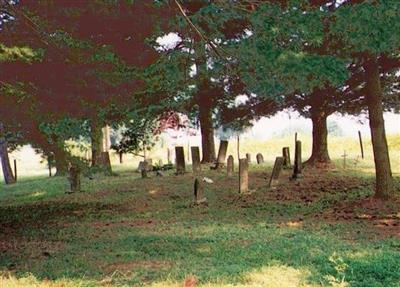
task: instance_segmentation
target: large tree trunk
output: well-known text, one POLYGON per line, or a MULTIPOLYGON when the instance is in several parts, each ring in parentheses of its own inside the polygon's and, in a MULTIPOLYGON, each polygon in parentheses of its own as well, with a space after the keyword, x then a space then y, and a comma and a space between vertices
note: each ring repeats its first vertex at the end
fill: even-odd
POLYGON ((201 130, 202 148, 202 152, 203 156, 202 159, 202 163, 211 163, 215 162, 216 157, 214 137, 214 130, 212 121, 212 117, 211 108, 206 99, 205 101, 199 103, 199 117, 201 130))
POLYGON ((111 174, 112 172, 111 164, 109 154, 108 148, 109 144, 109 139, 104 138, 109 136, 109 128, 104 128, 96 122, 92 120, 91 129, 91 138, 92 144, 91 142, 92 154, 92 167, 98 168, 103 170, 107 174, 111 174))
POLYGON ((63 149, 57 146, 53 149, 55 163, 56 171, 55 176, 65 176, 68 172, 68 164, 67 160, 66 153, 63 149))
POLYGON ((92 167, 101 167, 102 157, 101 158, 102 146, 102 127, 94 120, 92 120, 91 127, 91 141, 92 161, 92 167))
POLYGON ((5 131, 4 126, 0 121, 0 156, 2 168, 4 179, 6 184, 12 184, 16 182, 15 178, 13 174, 9 160, 7 145, 7 141, 5 137, 5 131))
POLYGON ((383 98, 383 94, 380 79, 379 67, 376 58, 366 60, 364 67, 366 74, 366 97, 369 113, 369 120, 374 157, 376 178, 375 197, 383 199, 388 199, 394 195, 394 188, 387 142, 384 123, 382 102, 383 98))
POLYGON ((327 165, 331 162, 328 151, 328 137, 327 118, 327 114, 321 111, 317 111, 312 113, 311 118, 313 127, 312 134, 312 155, 305 164, 318 165, 327 165))

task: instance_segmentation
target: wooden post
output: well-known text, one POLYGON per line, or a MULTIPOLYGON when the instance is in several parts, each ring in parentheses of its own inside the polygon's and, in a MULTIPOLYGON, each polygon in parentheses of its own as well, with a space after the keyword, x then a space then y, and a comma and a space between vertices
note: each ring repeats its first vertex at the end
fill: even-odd
POLYGON ((301 141, 296 141, 295 152, 295 157, 294 168, 292 178, 294 179, 298 179, 302 177, 301 172, 302 174, 302 165, 301 146, 301 141))
POLYGON ((17 181, 18 174, 17 171, 17 162, 15 158, 14 160, 14 178, 16 183, 17 181))
POLYGON ((196 173, 197 173, 201 171, 201 167, 200 154, 199 147, 195 146, 192 146, 191 149, 192 164, 193 172, 196 173))
POLYGON ((243 158, 245 159, 239 159, 239 193, 243 194, 248 192, 248 163, 247 158, 243 158))
POLYGON ((175 146, 176 160, 176 174, 184 174, 185 172, 185 163, 184 148, 181 146, 177 146, 176 148, 175 146))
POLYGON ((359 139, 360 146, 361 152, 361 156, 363 160, 364 158, 364 152, 362 138, 361 131, 358 131, 359 139))
POLYGON ((291 168, 290 151, 289 147, 284 147, 282 150, 282 155, 284 160, 283 165, 284 168, 291 168))
POLYGON ((280 172, 281 172, 284 161, 284 158, 282 157, 276 157, 275 163, 273 168, 272 172, 268 186, 270 188, 275 188, 277 183, 278 183, 280 172))
POLYGON ((234 157, 231 155, 230 155, 227 160, 227 174, 229 177, 233 175, 234 171, 234 157))
POLYGON ((120 164, 123 164, 123 153, 121 152, 119 152, 119 160, 120 164))

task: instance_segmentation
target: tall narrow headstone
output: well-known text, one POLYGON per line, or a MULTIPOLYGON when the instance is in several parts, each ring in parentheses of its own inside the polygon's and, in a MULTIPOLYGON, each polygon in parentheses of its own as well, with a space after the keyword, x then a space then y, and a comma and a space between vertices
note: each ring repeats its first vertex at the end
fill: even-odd
POLYGON ((256 156, 257 164, 261 164, 264 163, 264 159, 262 154, 260 153, 259 152, 256 156))
POLYGON ((296 141, 295 152, 295 157, 293 173, 292 177, 293 179, 297 179, 302 177, 302 164, 301 145, 301 141, 296 141))
POLYGON ((250 153, 246 153, 246 157, 248 165, 250 162, 251 164, 251 154, 250 153))
POLYGON ((228 176, 232 176, 234 172, 234 157, 231 155, 230 155, 227 160, 227 174, 228 176))
POLYGON ((278 182, 280 173, 281 172, 284 160, 284 158, 282 157, 276 157, 275 163, 273 168, 268 187, 273 188, 275 187, 278 182))
POLYGON ((206 198, 204 196, 204 189, 203 182, 197 178, 196 178, 194 182, 194 203, 196 204, 200 204, 206 202, 206 198))
POLYGON ((248 191, 248 170, 249 164, 248 166, 248 161, 245 157, 244 159, 239 159, 239 193, 247 193, 248 191))
POLYGON ((181 146, 177 146, 176 148, 175 146, 176 160, 176 173, 179 174, 184 174, 185 172, 185 163, 184 148, 181 146))
POLYGON ((193 172, 196 173, 200 172, 201 170, 200 154, 199 147, 195 146, 192 146, 191 148, 192 164, 193 172))
POLYGON ((282 149, 283 163, 283 167, 286 168, 291 168, 290 151, 289 147, 285 147, 282 149))
POLYGON ((217 160, 216 167, 216 168, 220 168, 224 167, 226 158, 227 151, 228 145, 229 142, 225 140, 221 140, 220 143, 217 160))

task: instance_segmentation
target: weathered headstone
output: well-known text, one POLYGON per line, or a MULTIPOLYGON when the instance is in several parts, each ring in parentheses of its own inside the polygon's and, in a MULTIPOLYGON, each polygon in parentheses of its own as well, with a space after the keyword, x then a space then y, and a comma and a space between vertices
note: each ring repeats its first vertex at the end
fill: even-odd
POLYGON ((261 164, 264 163, 264 159, 262 154, 260 153, 259 152, 256 156, 257 164, 261 164))
POLYGON ((163 162, 162 159, 159 159, 158 164, 159 167, 162 167, 163 166, 163 162))
POLYGON ((234 159, 232 155, 230 155, 227 160, 227 174, 228 176, 232 176, 234 172, 234 159))
POLYGON ((201 170, 200 154, 199 147, 196 146, 192 146, 191 149, 192 160, 192 164, 193 172, 196 173, 200 172, 201 170))
POLYGON ((70 183, 70 192, 72 193, 81 191, 81 171, 78 165, 73 163, 70 167, 69 170, 69 175, 68 179, 70 183))
POLYGON ((248 165, 250 162, 251 164, 251 154, 250 153, 246 153, 246 157, 248 165))
POLYGON ((283 163, 283 167, 286 168, 291 168, 290 151, 289 147, 285 147, 282 149, 283 163))
POLYGON ((197 178, 196 178, 194 182, 194 203, 197 204, 205 203, 206 202, 206 198, 204 196, 204 186, 202 181, 197 178))
POLYGON ((302 177, 302 164, 301 145, 301 141, 296 141, 295 152, 295 156, 293 173, 292 178, 294 179, 298 179, 302 177))
POLYGON ((273 188, 277 185, 284 161, 284 158, 282 157, 276 157, 275 163, 273 168, 272 172, 268 186, 269 188, 273 188))
POLYGON ((225 140, 221 140, 220 143, 218 154, 217 161, 215 168, 223 168, 225 164, 226 157, 228 145, 229 142, 225 140))
POLYGON ((175 146, 176 160, 176 174, 184 174, 185 172, 185 163, 184 148, 181 146, 177 146, 176 148, 175 146))
POLYGON ((248 161, 245 157, 244 159, 239 159, 239 193, 247 193, 248 191, 248 168, 249 166, 248 161))
POLYGON ((147 173, 148 169, 148 165, 149 165, 148 161, 144 160, 146 161, 141 162, 142 164, 141 172, 141 176, 142 178, 146 178, 148 177, 147 173))

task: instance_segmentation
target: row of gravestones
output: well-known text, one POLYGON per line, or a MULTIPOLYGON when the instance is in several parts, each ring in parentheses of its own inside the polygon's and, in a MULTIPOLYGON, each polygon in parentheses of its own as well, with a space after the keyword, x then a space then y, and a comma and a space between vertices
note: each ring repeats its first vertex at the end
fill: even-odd
MULTIPOLYGON (((282 168, 291 169, 290 154, 289 147, 284 147, 282 150, 282 156, 276 157, 274 165, 268 185, 269 189, 274 189, 278 183, 278 181, 282 168)), ((246 154, 246 158, 239 159, 239 193, 248 193, 248 185, 249 179, 248 174, 249 162, 249 154, 246 154)), ((294 162, 293 173, 290 179, 297 179, 301 178, 302 174, 301 141, 296 141, 295 150, 295 158, 294 162)), ((196 177, 194 184, 194 200, 195 204, 201 204, 206 201, 204 195, 204 189, 201 181, 196 177)), ((230 155, 227 160, 227 175, 231 177, 234 173, 234 159, 232 155, 230 155)), ((261 154, 257 154, 257 163, 259 164, 263 162, 263 158, 261 154)))

